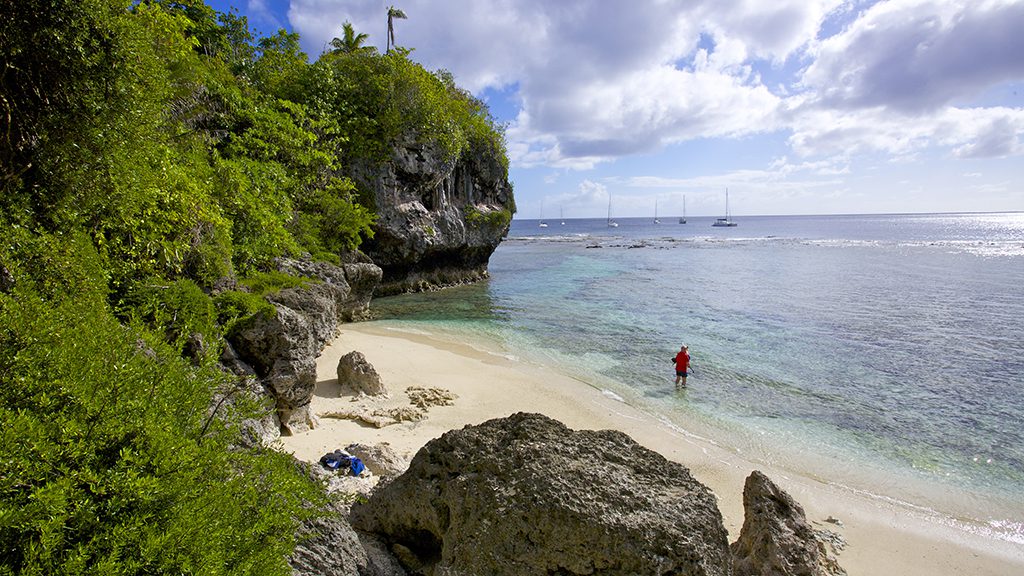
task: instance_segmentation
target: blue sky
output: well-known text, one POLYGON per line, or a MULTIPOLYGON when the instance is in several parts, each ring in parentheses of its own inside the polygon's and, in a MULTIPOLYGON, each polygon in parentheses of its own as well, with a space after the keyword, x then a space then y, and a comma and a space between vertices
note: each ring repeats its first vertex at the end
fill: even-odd
POLYGON ((543 204, 546 216, 601 217, 611 197, 616 217, 652 215, 657 201, 659 216, 681 213, 684 195, 688 215, 721 215, 727 187, 733 215, 985 211, 1024 211, 1024 0, 602 0, 392 0, 215 0, 207 3, 223 12, 233 5, 260 33, 269 34, 283 27, 300 33, 305 51, 314 59, 348 20, 375 45, 384 49, 387 6, 394 5, 409 16, 394 23, 397 44, 414 50, 411 57, 431 70, 448 69, 462 85, 487 101, 494 115, 506 124, 519 218, 538 218, 543 204))

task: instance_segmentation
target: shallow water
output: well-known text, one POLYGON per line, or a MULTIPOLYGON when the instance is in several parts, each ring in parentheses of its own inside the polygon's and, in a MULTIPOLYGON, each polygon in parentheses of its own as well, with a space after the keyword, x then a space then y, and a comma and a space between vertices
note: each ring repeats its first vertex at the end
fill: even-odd
POLYGON ((715 437, 753 460, 804 472, 879 497, 937 511, 985 528, 995 537, 1024 543, 1024 272, 1024 214, 945 214, 933 215, 782 217, 742 218, 737 228, 711 228, 709 219, 691 218, 685 226, 668 219, 656 226, 646 219, 622 219, 618 228, 606 228, 604 220, 569 220, 540 229, 535 221, 515 221, 508 238, 491 257, 489 282, 435 293, 374 300, 375 313, 402 326, 447 333, 574 375, 676 424, 715 437), (689 345, 695 369, 686 391, 674 391, 672 357, 683 342, 689 345))

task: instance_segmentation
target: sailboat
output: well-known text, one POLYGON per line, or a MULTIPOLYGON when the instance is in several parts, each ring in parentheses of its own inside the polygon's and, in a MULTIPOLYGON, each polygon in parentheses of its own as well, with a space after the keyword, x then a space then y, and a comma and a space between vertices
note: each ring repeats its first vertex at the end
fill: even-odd
POLYGON ((611 196, 609 196, 609 198, 607 224, 608 227, 618 227, 618 223, 612 220, 610 215, 611 213, 611 196))
POLYGON ((717 227, 733 227, 737 226, 737 223, 731 221, 729 216, 728 189, 726 189, 726 216, 723 218, 718 218, 713 222, 712 226, 717 227))
POLYGON ((656 198, 655 205, 655 214, 653 223, 656 224, 660 224, 660 220, 658 219, 657 212, 657 200, 656 198))
POLYGON ((684 194, 683 199, 683 213, 682 217, 679 218, 678 223, 681 224, 686 224, 686 199, 684 194))
POLYGON ((560 206, 560 225, 565 225, 565 224, 562 206, 561 208, 560 206))
POLYGON ((539 227, 544 228, 548 227, 548 224, 544 221, 543 216, 543 199, 542 201, 540 213, 540 218, 539 227))

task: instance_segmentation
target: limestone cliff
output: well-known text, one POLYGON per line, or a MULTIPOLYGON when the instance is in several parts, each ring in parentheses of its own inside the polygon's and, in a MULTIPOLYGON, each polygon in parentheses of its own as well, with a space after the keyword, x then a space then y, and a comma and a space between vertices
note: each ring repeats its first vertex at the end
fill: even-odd
POLYGON ((500 153, 483 147, 472 147, 456 159, 449 159, 439 146, 416 142, 411 136, 394 145, 389 161, 382 163, 362 162, 351 169, 351 176, 362 192, 372 196, 378 215, 374 238, 364 243, 361 248, 383 271, 383 278, 376 295, 426 290, 475 281, 486 277, 489 257, 506 234, 515 209, 512 188, 500 153))

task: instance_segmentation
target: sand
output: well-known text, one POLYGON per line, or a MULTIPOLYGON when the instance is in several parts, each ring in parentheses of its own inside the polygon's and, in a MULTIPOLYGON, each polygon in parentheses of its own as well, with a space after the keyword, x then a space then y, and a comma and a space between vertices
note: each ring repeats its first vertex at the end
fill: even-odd
POLYGON ((817 527, 839 533, 848 545, 837 557, 850 576, 911 575, 937 575, 1006 576, 1024 573, 1024 545, 994 540, 953 526, 938 515, 842 488, 840 479, 817 479, 745 461, 741 455, 713 439, 689 433, 684 426, 667 424, 586 383, 548 369, 426 334, 395 330, 380 322, 344 324, 338 337, 318 357, 318 381, 312 405, 315 414, 351 409, 363 403, 340 395, 335 372, 340 356, 358 349, 376 369, 389 392, 389 398, 373 405, 383 407, 408 406, 405 390, 411 386, 443 388, 458 395, 453 405, 430 407, 424 420, 377 428, 347 420, 321 418, 315 430, 281 439, 283 449, 306 461, 315 462, 325 453, 355 442, 369 444, 384 442, 408 459, 427 442, 449 430, 522 411, 543 413, 575 429, 615 429, 626 433, 640 443, 689 468, 694 476, 716 494, 731 540, 737 537, 743 521, 742 489, 745 478, 755 468, 763 471, 804 506, 808 519, 817 527), (842 526, 826 521, 830 518, 841 520, 842 526))

